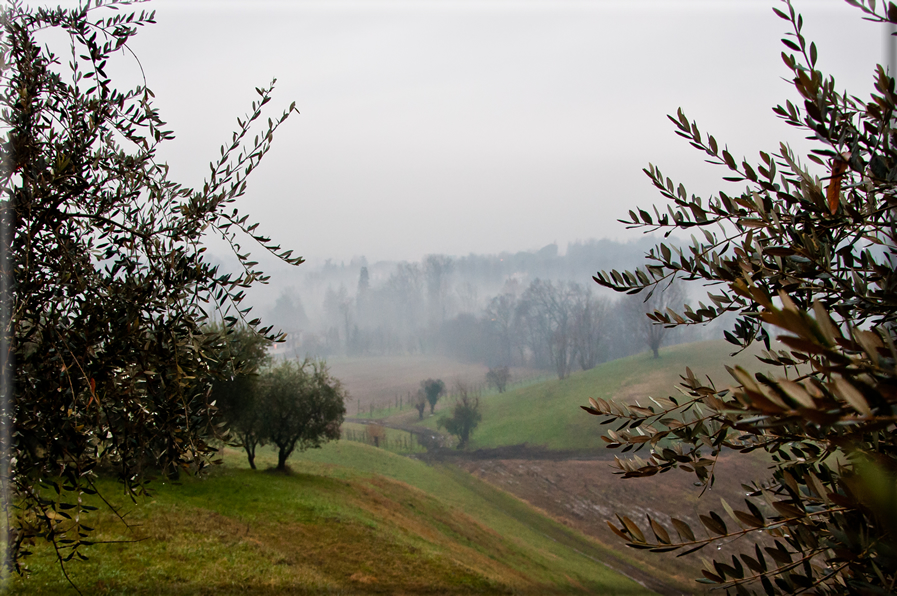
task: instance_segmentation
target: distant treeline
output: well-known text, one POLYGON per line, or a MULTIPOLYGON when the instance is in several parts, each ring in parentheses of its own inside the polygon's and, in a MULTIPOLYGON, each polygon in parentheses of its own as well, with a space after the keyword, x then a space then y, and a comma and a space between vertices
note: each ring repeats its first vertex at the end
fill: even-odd
POLYGON ((641 262, 654 241, 623 244, 604 239, 573 243, 562 256, 554 243, 537 251, 460 257, 430 254, 418 262, 378 263, 369 266, 364 259, 355 259, 348 265, 330 263, 299 278, 294 286, 282 290, 265 321, 286 332, 288 342, 278 347, 278 353, 293 356, 372 356, 414 354, 444 354, 463 361, 481 362, 489 366, 523 366, 553 370, 562 378, 576 368, 588 369, 604 361, 653 348, 656 356, 659 346, 700 338, 700 330, 671 332, 651 324, 644 313, 672 305, 675 310, 686 300, 684 290, 678 286, 645 302, 643 296, 621 297, 601 292, 590 276, 599 269, 624 268, 641 262))

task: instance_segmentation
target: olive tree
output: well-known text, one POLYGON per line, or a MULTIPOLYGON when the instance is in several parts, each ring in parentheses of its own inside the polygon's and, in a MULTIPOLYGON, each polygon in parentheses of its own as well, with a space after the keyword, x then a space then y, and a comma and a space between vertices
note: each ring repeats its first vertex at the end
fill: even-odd
POLYGON ((340 427, 346 412, 345 401, 347 394, 339 381, 331 376, 328 367, 322 362, 307 359, 303 362, 285 361, 264 372, 258 380, 258 397, 262 419, 261 436, 278 448, 277 470, 285 472, 287 460, 297 447, 300 451, 310 448, 318 448, 325 442, 340 438, 340 427))
POLYGON ((479 410, 479 398, 471 395, 468 386, 458 381, 455 387, 456 401, 452 409, 451 414, 440 417, 437 423, 438 428, 445 428, 449 433, 458 437, 459 441, 457 448, 462 450, 468 445, 471 434, 482 419, 482 415, 479 410))
MULTIPOLYGON (((267 279, 241 244, 248 238, 291 265, 303 262, 259 233, 234 202, 246 191, 246 178, 270 148, 272 136, 295 107, 265 121, 262 108, 270 101, 273 85, 257 88, 258 98, 221 148, 201 189, 187 188, 168 178, 168 166, 156 157, 160 145, 174 136, 153 106, 153 94, 145 84, 121 92, 105 72, 114 60, 128 60, 127 44, 138 28, 153 22, 153 12, 129 12, 124 1, 98 0, 73 9, 33 8, 13 0, 0 13, 0 156, 2 162, 0 212, 3 381, 0 414, 0 466, 9 559, 16 568, 36 538, 52 542, 61 561, 78 557, 90 531, 83 523, 82 493, 95 492, 95 470, 100 463, 114 470, 130 494, 142 492, 149 468, 171 475, 203 469, 215 451, 209 439, 216 435, 210 391, 223 338, 202 329, 213 311, 229 325, 249 316, 241 304, 244 288, 267 279), (238 273, 225 273, 207 259, 202 243, 208 233, 223 238, 234 249, 238 273), (45 30, 57 30, 72 43, 65 55, 57 55, 40 39, 45 30)), ((247 324, 274 340, 269 329, 259 329, 258 319, 247 324)))
POLYGON ((263 411, 259 397, 258 382, 260 371, 270 360, 267 349, 272 342, 243 324, 230 329, 221 323, 207 327, 206 333, 218 334, 222 339, 222 347, 218 359, 221 369, 213 382, 211 396, 218 411, 218 417, 222 420, 230 434, 245 451, 251 468, 256 469, 255 460, 256 448, 266 442, 262 433, 263 411))
POLYGON ((445 384, 441 379, 426 379, 425 381, 421 381, 421 388, 428 403, 429 402, 431 414, 434 413, 435 406, 439 399, 445 392, 446 389, 445 384))
MULTIPOLYGON (((647 455, 616 458, 617 471, 628 479, 683 469, 706 487, 713 485, 715 464, 721 453, 765 451, 772 465, 770 476, 744 482, 746 499, 699 516, 706 533, 678 519, 647 518, 642 524, 623 516, 611 528, 633 547, 686 554, 715 543, 735 541, 745 547, 730 559, 709 561, 700 581, 743 594, 753 590, 762 593, 891 594, 897 581, 897 521, 894 504, 897 493, 897 327, 897 225, 897 148, 895 132, 895 80, 879 65, 873 75, 874 92, 866 100, 838 91, 834 79, 817 68, 818 50, 802 33, 803 20, 788 1, 774 12, 789 24, 783 59, 800 99, 773 108, 783 121, 808 135, 816 146, 802 159, 784 142, 771 152, 760 152, 758 163, 738 158, 713 136, 702 132, 681 110, 671 119, 678 133, 706 159, 727 170, 724 179, 745 184, 739 195, 720 192, 706 200, 690 194, 651 164, 645 172, 669 203, 666 209, 634 209, 625 224, 653 231, 694 231, 691 246, 675 249, 661 242, 648 255, 648 265, 631 272, 599 272, 594 279, 603 286, 630 293, 659 292, 674 279, 701 280, 713 285, 705 303, 651 314, 657 324, 673 326, 705 323, 730 312, 738 315, 733 329, 724 336, 740 350, 760 341, 764 348, 760 359, 769 372, 752 374, 740 367, 730 368, 732 387, 718 387, 686 368, 681 389, 685 396, 643 400, 627 404, 592 398, 585 410, 614 425, 605 438, 609 447, 647 455)), ((877 6, 875 0, 847 0, 872 21, 897 23, 897 5, 877 6)))

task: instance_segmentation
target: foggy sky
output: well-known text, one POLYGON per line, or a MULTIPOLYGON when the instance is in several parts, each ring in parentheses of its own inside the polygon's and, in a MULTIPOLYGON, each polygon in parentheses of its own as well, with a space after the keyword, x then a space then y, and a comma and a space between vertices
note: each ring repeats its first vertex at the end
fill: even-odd
MULTIPOLYGON (((755 158, 758 149, 775 150, 782 139, 802 148, 801 136, 775 118, 770 108, 786 99, 798 101, 780 57, 787 23, 773 14, 770 1, 494 1, 471 0, 244 2, 180 0, 152 2, 139 8, 155 9, 158 23, 141 30, 130 45, 139 58, 162 115, 178 137, 161 152, 177 181, 200 186, 212 160, 257 95, 253 89, 279 79, 269 115, 274 116, 295 100, 299 112, 282 127, 260 169, 250 177, 249 190, 239 206, 262 224, 260 229, 313 262, 321 258, 416 259, 427 253, 463 254, 521 250, 594 237, 633 238, 616 220, 636 205, 645 206, 660 200, 641 170, 650 160, 692 192, 710 193, 725 171, 703 163, 701 155, 675 134, 665 115, 680 107, 735 155, 755 158)), ((862 21, 859 12, 839 0, 805 0, 795 5, 805 16, 805 33, 819 45, 819 67, 856 95, 869 96, 874 64, 882 60, 883 26, 862 21)), ((107 70, 125 86, 139 83, 139 68, 132 57, 122 56, 107 70)))

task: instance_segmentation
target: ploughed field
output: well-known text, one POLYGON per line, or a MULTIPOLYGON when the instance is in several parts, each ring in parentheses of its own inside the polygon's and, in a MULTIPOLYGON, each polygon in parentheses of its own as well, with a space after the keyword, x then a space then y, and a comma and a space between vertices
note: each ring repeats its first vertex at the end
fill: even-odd
MULTIPOLYGON (((680 559, 675 553, 654 553, 626 548, 607 526, 609 520, 619 525, 614 515, 626 515, 643 527, 647 526, 646 515, 670 528, 668 521, 671 515, 688 523, 700 538, 705 535, 698 517, 709 509, 723 511, 720 500, 724 499, 736 508, 743 504, 741 482, 747 478, 761 478, 765 467, 758 458, 744 458, 730 454, 723 457, 717 467, 718 481, 701 496, 701 488, 694 486, 692 474, 675 471, 642 479, 624 479, 614 475, 609 461, 581 460, 488 459, 457 462, 459 466, 481 479, 520 498, 568 526, 595 538, 609 547, 625 551, 621 557, 642 572, 629 572, 663 594, 703 592, 707 588, 693 580, 701 575, 703 551, 680 559), (652 582, 649 577, 659 580, 659 584, 652 582)), ((727 545, 717 541, 705 548, 709 551, 725 550, 726 554, 738 552, 739 544, 727 545)))
MULTIPOLYGON (((428 455, 403 450, 409 441, 395 443, 397 451, 454 463, 485 481, 524 500, 572 528, 592 536, 620 554, 624 564, 641 570, 629 572, 662 593, 703 592, 706 587, 693 581, 701 575, 703 551, 680 559, 674 553, 657 554, 626 548, 605 523, 619 512, 645 527, 647 514, 669 527, 670 515, 688 522, 701 538, 703 529, 698 517, 711 509, 722 511, 721 498, 737 509, 743 509, 744 490, 740 483, 764 478, 767 462, 761 454, 747 456, 724 453, 716 469, 717 479, 713 487, 702 494, 691 473, 676 470, 650 478, 626 479, 614 474, 613 456, 627 457, 618 450, 607 449, 600 437, 611 427, 599 424, 602 419, 585 413, 581 408, 591 396, 645 404, 649 397, 678 396, 676 387, 687 365, 700 377, 710 377, 719 388, 731 383, 724 366, 740 365, 755 372, 765 369, 752 353, 742 353, 731 359, 732 346, 720 340, 662 348, 659 360, 647 353, 605 363, 589 371, 575 373, 565 380, 551 379, 522 383, 503 394, 488 392, 479 397, 483 419, 473 436, 466 454, 448 448, 428 455), (650 576, 661 582, 651 584, 650 576)), ((437 433, 438 408, 436 414, 418 422, 417 412, 382 413, 381 423, 405 429, 420 427, 437 433)), ((706 548, 735 552, 741 545, 713 544, 706 548)), ((447 408, 452 402, 451 396, 443 398, 442 407, 447 408)), ((647 449, 637 454, 646 457, 647 449)))

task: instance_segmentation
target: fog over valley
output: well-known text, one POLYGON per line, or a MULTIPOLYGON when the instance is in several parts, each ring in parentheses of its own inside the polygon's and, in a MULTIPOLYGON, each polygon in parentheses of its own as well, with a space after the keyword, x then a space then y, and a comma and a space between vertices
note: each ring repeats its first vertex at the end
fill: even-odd
POLYGON ((650 324, 644 313, 670 306, 678 310, 691 294, 706 301, 700 288, 681 284, 644 302, 647 295, 619 296, 598 286, 590 277, 600 269, 622 269, 638 267, 658 240, 648 235, 636 242, 622 243, 606 239, 570 243, 562 254, 555 243, 533 251, 466 256, 426 255, 416 261, 382 261, 370 263, 364 258, 277 270, 269 286, 258 286, 250 295, 254 315, 286 333, 286 342, 274 348, 280 357, 316 357, 438 355, 464 362, 478 362, 489 367, 514 366, 554 371, 563 378, 575 370, 587 370, 601 362, 666 345, 712 336, 704 326, 669 331, 650 324))
POLYGON ((897 581, 897 367, 897 89, 897 2, 858 0, 63 0, 57 9, 38 0, 0 0, 0 559, 0 594, 248 595, 345 594, 688 596, 714 593, 845 596, 892 593, 897 581))

